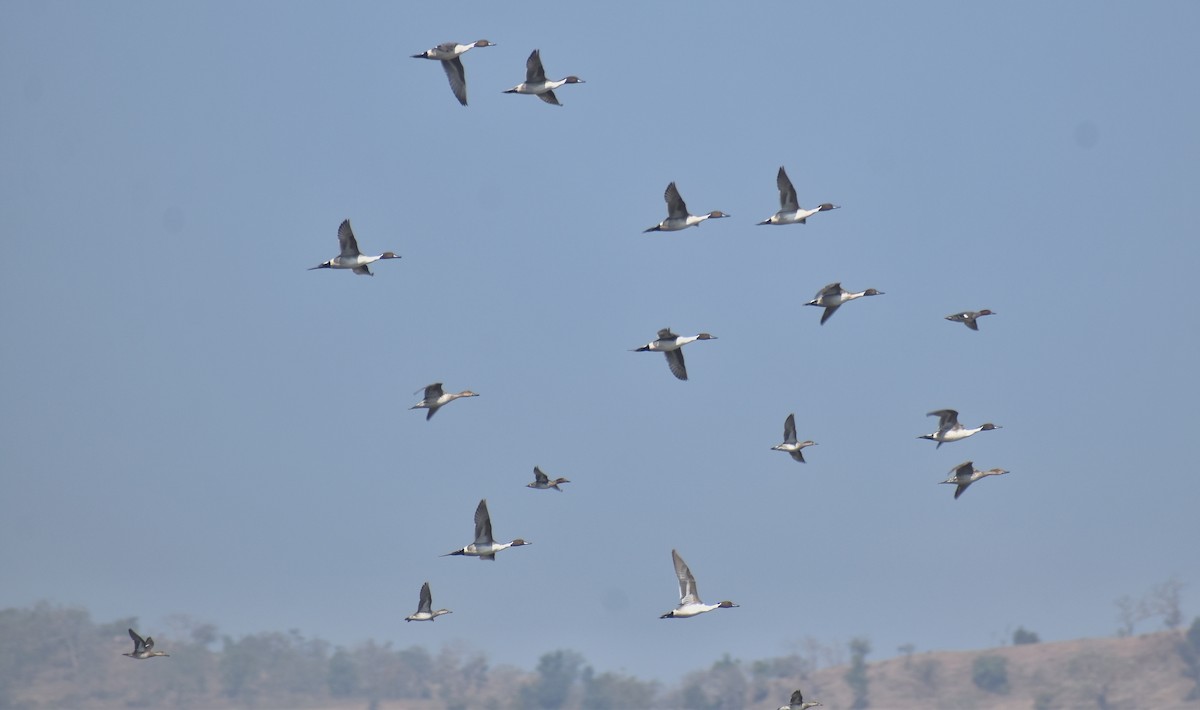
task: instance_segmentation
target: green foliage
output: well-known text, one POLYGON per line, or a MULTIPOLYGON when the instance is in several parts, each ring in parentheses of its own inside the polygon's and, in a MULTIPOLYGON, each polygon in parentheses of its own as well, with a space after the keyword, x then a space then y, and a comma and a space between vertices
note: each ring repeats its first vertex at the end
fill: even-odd
POLYGON ((608 672, 596 676, 589 666, 583 673, 583 685, 582 710, 625 710, 629 708, 649 708, 653 706, 657 692, 657 685, 653 682, 642 681, 634 677, 608 672))
POLYGON ((983 655, 976 657, 972 665, 972 679, 975 685, 985 691, 1000 694, 1006 694, 1010 689, 1007 672, 1007 659, 1001 656, 993 655, 983 655))
POLYGON ((1018 645, 1035 644, 1040 642, 1040 639, 1037 633, 1027 630, 1022 627, 1019 627, 1013 634, 1013 644, 1018 645))
POLYGON ((348 697, 356 695, 358 691, 358 675, 352 658, 343 648, 338 648, 329 660, 328 683, 330 694, 334 697, 348 697))
POLYGON ((682 705, 689 710, 739 710, 745 707, 748 687, 748 682, 742 670, 740 661, 735 661, 727 654, 707 671, 689 674, 684 681, 682 689, 682 705))
POLYGON ((541 655, 537 669, 537 679, 532 683, 522 688, 520 694, 522 707, 541 710, 557 710, 565 705, 584 661, 583 657, 578 652, 567 650, 560 650, 541 655))
POLYGON ((850 641, 848 645, 851 653, 851 666, 844 677, 854 694, 853 702, 851 706, 852 710, 861 710, 869 707, 869 682, 865 659, 872 650, 868 639, 864 637, 856 637, 850 641))

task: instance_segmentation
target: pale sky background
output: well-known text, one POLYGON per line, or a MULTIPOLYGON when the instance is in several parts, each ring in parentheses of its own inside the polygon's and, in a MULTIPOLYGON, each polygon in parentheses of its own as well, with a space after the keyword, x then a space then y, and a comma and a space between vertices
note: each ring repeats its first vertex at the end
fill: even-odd
POLYGON ((760 3, 73 3, 0 2, 0 225, 6 264, 0 275, 0 608, 50 601, 86 607, 98 621, 133 615, 157 638, 173 613, 187 613, 232 635, 292 628, 348 646, 372 638, 405 646, 464 642, 500 661, 531 668, 546 650, 574 648, 598 668, 669 679, 728 654, 747 660, 790 653, 805 636, 836 644, 865 634, 882 658, 909 641, 920 650, 997 646, 1020 624, 1049 640, 1114 634, 1117 600, 1177 576, 1188 621, 1200 611, 1200 477, 1194 469, 1200 396, 1196 208, 1200 176, 1200 5, 1194 2, 760 3), (704 601, 734 600, 742 607, 681 622, 657 619, 678 601, 669 551, 675 546, 693 568, 704 601), (534 541, 493 563, 439 556, 472 540, 472 511, 487 497, 498 538, 534 541), (375 265, 375 278, 309 268, 337 254, 336 228, 349 217, 365 253, 394 250, 404 258, 375 265), (465 56, 470 107, 458 106, 437 63, 408 57, 442 41, 496 41, 465 56), (659 353, 628 353, 664 327, 719 336, 685 350, 691 381, 675 381, 659 353), (785 164, 804 204, 840 203, 803 226, 755 227, 778 208, 775 172, 785 164), (558 90, 563 107, 500 92, 521 81, 533 47, 553 78, 577 73, 587 83, 558 90), (662 189, 674 179, 693 213, 722 209, 734 217, 673 234, 641 234, 665 216, 662 189), (970 426, 992 420, 1005 428, 935 450, 927 410, 950 407, 970 426), (824 327, 805 302, 829 281, 887 294, 845 305, 824 327), (411 392, 433 381, 481 393, 425 420, 411 392), (957 502, 939 480, 964 459, 1012 473, 977 483, 957 502), (451 615, 433 624, 404 624, 425 579, 451 615), (809 464, 770 450, 794 411, 809 464), (534 464, 573 481, 563 493, 525 489, 534 464), (974 333, 942 316, 980 307, 997 311, 974 333))

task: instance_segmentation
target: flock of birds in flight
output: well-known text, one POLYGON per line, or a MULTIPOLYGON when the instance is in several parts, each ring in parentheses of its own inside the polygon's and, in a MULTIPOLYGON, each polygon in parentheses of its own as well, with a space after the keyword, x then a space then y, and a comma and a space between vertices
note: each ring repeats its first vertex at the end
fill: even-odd
MULTIPOLYGON (((444 43, 411 57, 440 61, 455 97, 463 107, 467 105, 466 78, 461 56, 473 48, 496 46, 484 39, 468 44, 444 43)), ((672 549, 672 560, 679 586, 679 604, 659 618, 690 618, 716 609, 738 607, 731 600, 705 605, 699 596, 694 575, 677 551, 672 549)), ((348 220, 344 220, 338 228, 339 254, 311 269, 348 269, 359 275, 373 275, 368 266, 378 261, 401 258, 391 250, 375 256, 363 255, 348 220)), ((475 541, 442 556, 470 556, 492 561, 501 550, 532 544, 518 537, 507 543, 495 542, 487 500, 482 499, 475 510, 475 541)), ((840 206, 825 202, 812 209, 803 209, 784 167, 780 167, 776 176, 781 209, 757 225, 806 224, 808 218, 820 212, 835 210, 840 206)), ((561 106, 553 90, 569 84, 585 83, 573 74, 560 80, 547 80, 539 50, 534 49, 527 59, 525 81, 503 92, 538 96, 545 103, 561 106)), ((717 339, 707 332, 683 337, 666 328, 658 331, 657 338, 633 351, 664 353, 670 372, 681 381, 688 379, 682 348, 690 343, 717 339)), ((674 181, 664 191, 668 217, 643 232, 669 232, 695 227, 708 220, 731 217, 719 210, 697 215, 690 213, 674 181)), ((1002 428, 990 422, 969 429, 960 423, 956 410, 944 409, 927 413, 938 418, 937 430, 917 438, 938 442, 936 446, 962 440, 980 432, 1002 428)), ((837 282, 824 286, 807 305, 824 308, 819 324, 824 325, 843 304, 864 297, 884 295, 873 287, 853 293, 837 282)), ((440 408, 457 399, 479 396, 470 390, 453 393, 445 392, 440 381, 416 391, 424 396, 411 409, 427 409, 427 422, 440 408)), ((983 477, 1008 473, 1005 469, 976 470, 970 459, 954 467, 944 484, 955 484, 955 500, 971 485, 983 477)), ((798 440, 794 412, 785 419, 783 443, 770 448, 789 454, 796 462, 805 463, 803 449, 817 444, 812 440, 798 440)), ((432 594, 428 581, 421 586, 417 611, 404 618, 408 621, 431 621, 452 611, 432 608, 432 594)), ((122 654, 138 660, 169 655, 153 649, 154 641, 128 629, 135 646, 133 652, 122 654)), ((993 314, 992 310, 963 311, 945 316, 946 320, 961 323, 973 331, 979 331, 977 319, 993 314)), ((565 478, 550 479, 539 467, 534 467, 535 480, 526 486, 533 489, 562 491, 560 485, 571 482, 565 478)), ((805 701, 798 689, 780 710, 801 710, 822 705, 816 701, 805 701)))

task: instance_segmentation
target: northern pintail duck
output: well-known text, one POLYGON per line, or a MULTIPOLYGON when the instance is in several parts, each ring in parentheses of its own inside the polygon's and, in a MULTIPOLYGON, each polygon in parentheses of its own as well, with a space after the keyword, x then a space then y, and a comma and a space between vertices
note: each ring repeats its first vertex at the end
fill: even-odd
POLYGON ((785 421, 784 436, 784 443, 771 447, 772 450, 783 451, 789 453, 793 459, 801 463, 805 463, 802 453, 802 449, 809 446, 816 445, 816 442, 810 440, 802 442, 798 442, 795 423, 794 413, 788 415, 785 421))
POLYGON ((432 610, 432 599, 429 582, 427 580, 421 588, 418 609, 415 613, 405 618, 406 621, 423 621, 427 620, 432 621, 441 615, 452 613, 452 610, 444 609, 432 610))
POLYGON ((561 106, 555 95, 553 90, 567 84, 585 83, 582 79, 572 75, 561 80, 553 81, 547 79, 540 57, 540 50, 534 49, 527 61, 526 81, 504 92, 508 93, 529 94, 536 95, 545 102, 557 106, 561 106))
POLYGON ((474 516, 475 528, 475 541, 465 547, 441 556, 465 555, 478 557, 482 560, 494 561, 496 553, 510 547, 527 545, 531 543, 519 538, 507 543, 496 543, 493 538, 491 522, 486 499, 481 499, 474 516))
POLYGON ((148 636, 143 639, 131 628, 127 630, 134 643, 134 650, 130 653, 121 654, 136 659, 146 659, 154 657, 168 657, 169 654, 159 651, 153 651, 154 642, 153 638, 148 636))
POLYGON ((979 329, 976 321, 980 317, 995 314, 987 308, 979 311, 966 311, 945 316, 946 320, 962 323, 972 330, 978 331, 979 329))
POLYGON ((1002 428, 992 423, 985 423, 976 428, 968 429, 958 422, 958 411, 949 409, 930 411, 926 416, 937 416, 939 420, 938 430, 931 434, 923 435, 917 438, 937 441, 937 449, 944 443, 952 442, 967 438, 979 432, 1002 428))
POLYGON ((777 176, 777 185, 780 192, 780 210, 770 218, 757 224, 762 225, 772 224, 776 225, 795 224, 805 224, 807 218, 821 211, 827 211, 840 208, 830 203, 823 203, 812 209, 803 209, 799 205, 795 189, 787 175, 783 166, 780 166, 777 176))
POLYGON ((461 59, 461 55, 476 47, 483 47, 496 46, 485 38, 470 44, 460 44, 452 42, 443 43, 422 53, 410 56, 414 58, 423 58, 435 60, 439 60, 449 80, 451 89, 461 105, 466 106, 467 102, 465 72, 461 59))
POLYGON ((668 327, 658 331, 658 338, 651 342, 632 351, 639 352, 652 351, 664 353, 670 369, 674 376, 681 380, 688 380, 683 354, 681 348, 686 344, 700 340, 709 340, 717 338, 707 333, 700 333, 694 336, 680 336, 673 333, 668 327))
MULTIPOLYGON (((418 409, 425 408, 429 410, 426 418, 428 422, 439 408, 458 398, 479 396, 468 389, 458 393, 445 393, 441 382, 428 385, 423 389, 424 394, 422 400, 409 409, 418 409)), ((413 394, 420 394, 422 390, 418 390, 413 394)))
POLYGON ((552 488, 560 492, 563 490, 558 485, 571 482, 567 479, 561 477, 551 480, 539 467, 535 466, 533 470, 536 481, 527 484, 527 487, 537 489, 545 489, 552 488))
POLYGON ((984 471, 974 469, 973 461, 966 461, 951 469, 951 477, 939 483, 946 484, 956 484, 957 486, 954 496, 955 500, 961 496, 968 486, 986 476, 1007 474, 1007 470, 996 468, 984 471))
POLYGON ((883 295, 884 293, 871 288, 861 292, 850 292, 842 288, 839 281, 826 286, 816 294, 814 299, 804 305, 825 307, 825 310, 820 321, 822 325, 832 316, 841 305, 848 301, 867 296, 883 295))
POLYGON ((822 706, 824 705, 818 701, 804 701, 801 689, 797 689, 792 694, 788 704, 780 707, 778 710, 806 710, 813 707, 822 706))
POLYGON ((355 274, 362 275, 373 275, 369 269, 368 265, 382 259, 397 259, 401 257, 390 251, 377 256, 368 256, 361 254, 355 237, 352 230, 348 219, 343 221, 339 227, 338 234, 340 249, 340 255, 307 270, 327 268, 340 269, 352 269, 355 274))
POLYGON ((672 556, 680 591, 680 602, 677 608, 660 616, 660 618, 689 618, 719 608, 729 608, 739 606, 730 601, 724 601, 711 605, 702 603, 699 597, 695 579, 692 573, 677 551, 673 549, 672 556))
POLYGON ((671 182, 665 190, 664 195, 668 210, 668 217, 655 226, 644 230, 643 233, 658 231, 677 231, 693 226, 697 226, 704 221, 711 218, 725 218, 731 216, 720 211, 713 211, 707 214, 699 215, 689 215, 686 204, 679 194, 675 182, 671 182))

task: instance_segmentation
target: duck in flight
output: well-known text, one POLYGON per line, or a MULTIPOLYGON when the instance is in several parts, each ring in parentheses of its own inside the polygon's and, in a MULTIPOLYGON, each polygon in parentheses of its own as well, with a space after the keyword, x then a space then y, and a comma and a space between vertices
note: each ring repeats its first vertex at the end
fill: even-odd
POLYGON ((809 446, 816 445, 816 442, 810 440, 802 442, 798 442, 796 430, 794 413, 788 415, 785 421, 784 436, 784 443, 771 447, 772 449, 789 453, 794 460, 801 463, 805 463, 802 452, 802 449, 809 446))
POLYGON ((537 489, 547 489, 552 488, 562 493, 562 489, 558 485, 571 482, 568 479, 560 477, 552 480, 536 465, 533 470, 535 477, 535 481, 527 484, 527 487, 537 489))
POLYGON ((817 293, 814 299, 804 305, 824 307, 825 309, 820 321, 821 326, 835 313, 840 306, 849 301, 863 297, 869 296, 884 295, 873 287, 861 292, 850 292, 842 288, 839 281, 826 286, 817 293))
POLYGON ((778 710, 806 710, 813 707, 822 706, 824 705, 818 701, 804 701, 801 689, 797 689, 792 694, 788 704, 780 707, 778 710))
POLYGON ((664 197, 668 211, 668 217, 653 227, 643 230, 643 233, 658 231, 677 231, 693 226, 697 226, 707 219, 714 218, 725 218, 731 216, 720 211, 713 211, 707 214, 699 215, 690 215, 686 205, 679 193, 675 183, 671 181, 664 193, 664 197))
POLYGON ((707 333, 700 333, 694 336, 680 336, 673 333, 668 327, 658 331, 657 339, 632 351, 639 352, 651 351, 663 352, 673 375, 680 380, 688 380, 682 349, 684 345, 700 340, 711 340, 717 338, 707 333))
POLYGON ((958 411, 949 409, 930 411, 926 416, 937 416, 939 420, 938 429, 934 433, 920 436, 920 439, 932 440, 938 442, 935 448, 939 448, 942 444, 961 440, 969 437, 981 431, 986 431, 1003 428, 990 422, 975 428, 967 429, 958 421, 958 411))
POLYGON ((486 499, 481 499, 474 516, 475 528, 475 538, 474 542, 460 549, 441 556, 467 555, 477 557, 482 560, 494 561, 496 553, 511 547, 527 545, 531 543, 519 538, 507 543, 496 543, 493 538, 492 527, 486 499))
POLYGON ((995 314, 987 308, 979 311, 966 311, 945 316, 945 319, 954 322, 960 322, 967 326, 970 330, 978 331, 977 319, 981 317, 995 314))
POLYGON ((953 499, 957 500, 970 485, 986 476, 1008 474, 1007 470, 996 468, 985 471, 975 470, 972 461, 966 461, 951 469, 950 477, 939 483, 946 484, 953 484, 957 486, 953 499))
POLYGON ((419 54, 410 55, 414 58, 422 58, 434 60, 439 60, 447 76, 453 93, 462 106, 467 106, 467 100, 465 71, 460 57, 472 48, 497 46, 488 40, 482 39, 470 44, 461 44, 450 42, 440 44, 419 54))
POLYGON ((673 618, 689 618, 719 608, 730 608, 739 606, 730 601, 724 601, 710 605, 702 603, 699 597, 695 579, 692 573, 677 551, 672 549, 672 558, 679 585, 680 595, 679 605, 673 610, 661 615, 660 619, 673 618))
POLYGON ((438 616, 452 613, 452 610, 444 609, 432 610, 432 597, 429 583, 427 580, 421 588, 418 609, 415 613, 405 618, 406 622, 411 621, 423 621, 427 620, 431 621, 435 620, 438 616))
MULTIPOLYGON (((430 420, 441 407, 459 398, 479 396, 468 389, 458 393, 445 393, 441 382, 428 385, 423 389, 423 399, 409 409, 428 409, 426 420, 430 420)), ((413 394, 420 394, 422 390, 418 390, 413 394)))
POLYGON ((503 93, 511 93, 536 95, 543 101, 551 105, 561 106, 554 93, 555 89, 567 84, 586 83, 574 74, 558 81, 547 80, 540 56, 540 50, 535 48, 527 60, 526 80, 503 93))
POLYGON ((373 276, 367 265, 383 259, 397 259, 401 257, 390 251, 377 256, 368 256, 361 254, 355 237, 352 231, 348 218, 339 225, 338 236, 340 251, 340 255, 307 270, 312 270, 325 268, 342 269, 352 269, 355 274, 373 276))
POLYGON ((827 211, 840 208, 839 206, 829 203, 823 203, 812 209, 802 209, 798 203, 796 190, 789 179, 783 166, 780 166, 777 176, 777 185, 780 192, 780 210, 768 219, 758 223, 760 225, 766 225, 805 224, 807 218, 821 211, 827 211))
POLYGON ((127 632, 135 644, 133 652, 121 654, 136 659, 147 659, 155 657, 169 657, 169 654, 159 651, 153 651, 154 643, 153 638, 148 636, 143 639, 131 627, 127 632))

